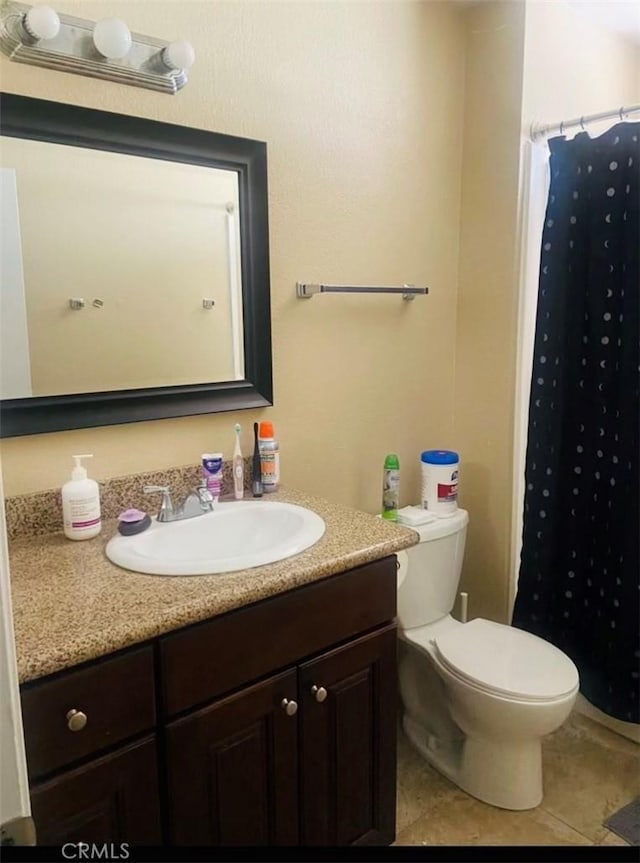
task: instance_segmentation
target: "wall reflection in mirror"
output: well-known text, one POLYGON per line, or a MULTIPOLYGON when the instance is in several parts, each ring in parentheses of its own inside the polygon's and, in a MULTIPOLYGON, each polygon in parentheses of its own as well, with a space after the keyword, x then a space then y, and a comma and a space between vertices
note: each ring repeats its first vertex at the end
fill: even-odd
POLYGON ((243 380, 245 376, 238 175, 235 171, 39 141, 5 137, 0 140, 2 221, 0 339, 0 391, 2 398, 62 395, 243 380))

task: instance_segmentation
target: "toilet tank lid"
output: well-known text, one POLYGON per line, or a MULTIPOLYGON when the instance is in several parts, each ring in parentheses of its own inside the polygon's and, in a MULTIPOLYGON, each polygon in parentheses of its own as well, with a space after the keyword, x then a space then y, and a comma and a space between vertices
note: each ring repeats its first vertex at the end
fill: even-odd
POLYGON ((420 535, 420 542, 429 541, 442 538, 456 533, 465 528, 468 523, 469 519, 467 511, 458 508, 453 515, 446 517, 439 517, 432 520, 425 524, 415 525, 411 528, 420 535))
POLYGON ((535 635, 513 627, 478 618, 464 625, 453 628, 434 639, 437 652, 445 664, 480 687, 517 698, 549 700, 567 695, 577 688, 579 680, 577 669, 572 660, 555 646, 535 635))

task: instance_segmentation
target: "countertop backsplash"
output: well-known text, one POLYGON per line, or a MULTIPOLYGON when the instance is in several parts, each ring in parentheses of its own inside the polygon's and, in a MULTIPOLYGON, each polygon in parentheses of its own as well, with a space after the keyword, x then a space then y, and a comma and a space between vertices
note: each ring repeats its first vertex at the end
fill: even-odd
MULTIPOLYGON (((169 485, 174 501, 180 501, 201 482, 200 464, 194 464, 114 478, 98 482, 100 487, 101 511, 103 520, 115 518, 126 509, 133 507, 152 514, 156 513, 160 504, 160 495, 146 495, 143 490, 145 485, 169 485)), ((61 489, 57 488, 33 493, 5 498, 7 536, 11 540, 61 531, 63 523, 61 489)), ((223 465, 222 497, 233 494, 232 461, 226 460, 223 465)), ((250 457, 244 457, 244 488, 250 495, 252 462, 250 457)))

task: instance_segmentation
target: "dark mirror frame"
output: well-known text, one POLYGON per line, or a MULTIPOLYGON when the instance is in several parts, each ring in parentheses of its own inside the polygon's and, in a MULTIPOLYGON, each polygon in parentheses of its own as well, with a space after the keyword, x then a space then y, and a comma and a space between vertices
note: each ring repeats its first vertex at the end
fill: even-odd
POLYGON ((43 141, 231 170, 237 172, 239 184, 245 379, 237 381, 0 400, 0 438, 269 406, 273 403, 271 335, 266 143, 258 141, 139 118, 11 94, 1 93, 0 98, 0 135, 43 141))

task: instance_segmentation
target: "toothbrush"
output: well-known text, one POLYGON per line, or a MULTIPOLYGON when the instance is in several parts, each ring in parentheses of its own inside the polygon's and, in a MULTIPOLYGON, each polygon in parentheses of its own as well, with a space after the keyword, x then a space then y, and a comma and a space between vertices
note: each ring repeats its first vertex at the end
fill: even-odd
POLYGON ((232 460, 234 489, 234 496, 236 500, 241 500, 244 495, 244 471, 240 440, 240 434, 241 428, 240 424, 236 423, 234 428, 235 432, 235 443, 232 460))
POLYGON ((261 476, 261 463, 258 439, 258 423, 254 421, 254 447, 252 469, 252 489, 254 497, 262 497, 263 491, 261 476))

